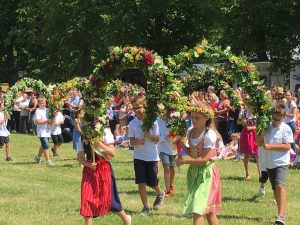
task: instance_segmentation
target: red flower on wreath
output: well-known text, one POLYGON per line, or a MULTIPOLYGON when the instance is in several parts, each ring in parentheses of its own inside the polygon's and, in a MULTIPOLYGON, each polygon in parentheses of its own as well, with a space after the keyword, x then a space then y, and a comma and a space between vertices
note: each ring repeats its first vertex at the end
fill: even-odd
POLYGON ((153 65, 154 63, 154 58, 153 54, 149 51, 147 52, 146 52, 143 58, 143 62, 147 65, 153 65))
POLYGON ((161 78, 163 75, 163 73, 159 72, 155 72, 154 75, 156 78, 161 78))
POLYGON ((244 69, 246 72, 249 72, 253 69, 249 66, 245 66, 244 69))
POLYGON ((109 64, 108 67, 109 70, 111 70, 115 67, 114 66, 113 64, 109 64))

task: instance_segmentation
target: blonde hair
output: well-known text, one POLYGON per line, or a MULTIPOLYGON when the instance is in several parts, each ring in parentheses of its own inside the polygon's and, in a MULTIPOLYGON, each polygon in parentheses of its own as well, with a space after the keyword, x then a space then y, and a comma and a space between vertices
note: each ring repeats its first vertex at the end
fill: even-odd
POLYGON ((141 95, 138 95, 136 96, 132 99, 131 104, 134 105, 135 104, 136 105, 140 105, 141 104, 145 106, 146 106, 146 104, 145 97, 141 95))
POLYGON ((226 92, 224 91, 226 90, 221 90, 220 93, 220 95, 222 95, 224 99, 228 99, 228 96, 226 92))
POLYGON ((45 102, 46 102, 46 98, 44 96, 40 96, 38 99, 38 103, 45 102))

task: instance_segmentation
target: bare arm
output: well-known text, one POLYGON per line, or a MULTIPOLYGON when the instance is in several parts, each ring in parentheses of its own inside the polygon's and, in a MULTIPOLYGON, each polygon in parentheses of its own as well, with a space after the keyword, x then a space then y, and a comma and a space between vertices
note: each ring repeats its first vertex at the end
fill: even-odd
POLYGON ((86 167, 88 167, 92 169, 92 170, 96 170, 96 163, 92 163, 87 161, 86 160, 84 156, 84 152, 82 151, 80 152, 78 152, 77 155, 77 159, 80 163, 81 164, 86 167))
POLYGON ((132 137, 128 138, 130 139, 130 144, 133 146, 139 145, 143 145, 144 143, 144 139, 140 139, 132 137))
POLYGON ((279 152, 285 151, 289 151, 291 147, 291 144, 289 143, 285 144, 264 144, 264 149, 268 151, 281 151, 279 152))
POLYGON ((176 159, 177 166, 178 165, 188 164, 193 165, 204 165, 210 160, 212 152, 213 152, 211 148, 206 148, 208 149, 203 149, 201 156, 195 159, 191 158, 188 158, 176 159))
POLYGON ((296 110, 298 109, 294 108, 293 108, 291 112, 291 113, 288 114, 287 112, 286 115, 288 117, 294 118, 296 114, 296 110))
POLYGON ((144 137, 149 138, 151 141, 156 143, 159 142, 159 137, 160 136, 151 134, 148 132, 144 132, 144 137))

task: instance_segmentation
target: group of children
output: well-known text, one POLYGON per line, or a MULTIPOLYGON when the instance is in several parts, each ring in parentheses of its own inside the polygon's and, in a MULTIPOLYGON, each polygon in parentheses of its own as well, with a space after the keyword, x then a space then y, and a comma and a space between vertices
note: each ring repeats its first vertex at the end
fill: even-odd
MULTIPOLYGON (((289 151, 294 142, 292 128, 283 122, 286 112, 284 105, 277 105, 272 111, 272 121, 265 133, 260 135, 256 138, 255 128, 251 121, 246 121, 245 130, 241 132, 241 137, 237 134, 231 134, 232 142, 226 146, 218 145, 218 133, 215 129, 210 106, 204 103, 198 104, 191 109, 192 128, 187 131, 187 146, 181 142, 182 148, 191 158, 176 158, 176 153, 172 147, 174 143, 168 137, 169 131, 163 118, 158 119, 149 132, 143 132, 142 127, 146 105, 144 96, 137 96, 131 102, 135 117, 129 124, 128 131, 129 142, 134 148, 133 152, 135 179, 143 207, 141 212, 147 215, 150 211, 147 196, 147 186, 151 187, 156 193, 156 197, 152 207, 157 210, 163 203, 164 198, 172 196, 174 192, 175 162, 179 165, 190 164, 187 176, 187 195, 184 210, 184 214, 193 214, 193 225, 204 224, 205 217, 211 225, 218 224, 216 213, 221 209, 221 185, 218 170, 214 163, 217 158, 217 147, 221 148, 218 158, 229 159, 238 158, 238 139, 243 137, 248 139, 251 135, 257 139, 258 162, 260 167, 260 192, 264 194, 264 185, 269 177, 278 209, 278 213, 275 224, 285 224, 285 209, 286 205, 285 188, 285 181, 287 176, 290 159, 289 151), (157 176, 159 160, 164 166, 164 178, 166 186, 166 192, 160 187, 157 176)), ((78 134, 74 139, 74 148, 77 152, 78 161, 84 166, 81 190, 81 214, 85 219, 85 223, 91 225, 93 217, 104 215, 110 211, 117 212, 125 225, 131 224, 131 217, 124 212, 117 191, 114 175, 109 160, 115 156, 115 140, 109 128, 105 129, 105 138, 94 145, 83 140, 81 129, 83 112, 78 110, 75 114, 75 130, 78 134), (92 152, 100 153, 93 157, 92 152), (101 151, 92 151, 92 147, 101 151)), ((60 111, 55 111, 53 119, 49 119, 49 111, 46 107, 46 99, 41 96, 38 100, 39 107, 35 114, 35 122, 37 126, 37 133, 41 143, 38 154, 35 158, 35 163, 40 163, 44 154, 47 165, 52 166, 49 154, 49 139, 52 135, 53 144, 52 153, 57 156, 57 151, 62 142, 60 126, 63 122, 64 118, 60 111)), ((7 118, 3 111, 4 105, 0 102, 0 147, 6 146, 6 160, 10 161, 9 133, 5 125, 7 118)), ((256 155, 256 152, 242 151, 247 158, 252 154, 256 155)), ((246 179, 248 175, 245 162, 246 179)), ((251 149, 255 151, 256 147, 251 149)))

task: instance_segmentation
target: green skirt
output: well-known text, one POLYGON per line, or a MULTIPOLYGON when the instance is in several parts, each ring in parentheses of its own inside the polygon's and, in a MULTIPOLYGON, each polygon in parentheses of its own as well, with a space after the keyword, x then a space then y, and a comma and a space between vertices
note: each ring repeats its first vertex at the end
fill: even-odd
MULTIPOLYGON (((190 165, 187 175, 187 195, 186 200, 183 211, 185 215, 193 213, 198 213, 196 214, 202 215, 206 214, 209 206, 209 202, 210 194, 217 195, 215 198, 217 203, 218 210, 212 210, 215 211, 219 211, 220 195, 220 186, 219 184, 215 193, 217 194, 211 193, 211 190, 214 173, 213 171, 217 170, 214 163, 209 163, 203 166, 195 165, 190 165)), ((218 176, 217 181, 218 184, 220 178, 218 176)), ((217 204, 213 204, 215 208, 216 205, 217 204)))

